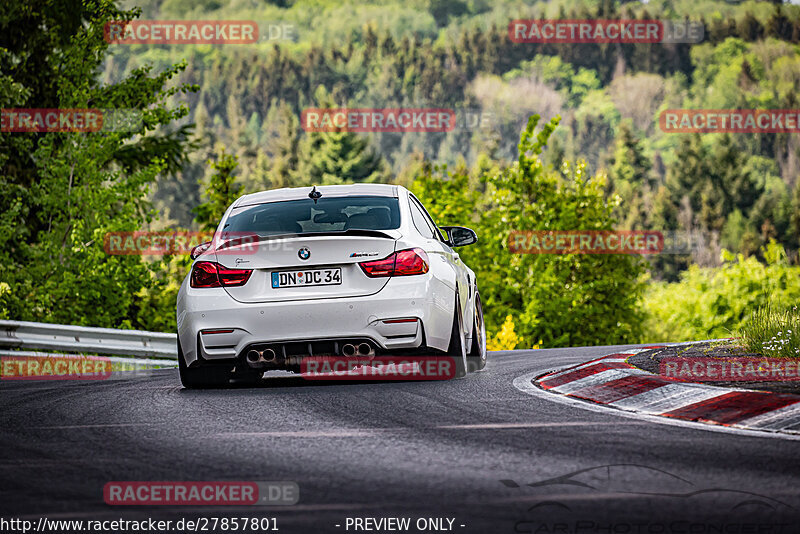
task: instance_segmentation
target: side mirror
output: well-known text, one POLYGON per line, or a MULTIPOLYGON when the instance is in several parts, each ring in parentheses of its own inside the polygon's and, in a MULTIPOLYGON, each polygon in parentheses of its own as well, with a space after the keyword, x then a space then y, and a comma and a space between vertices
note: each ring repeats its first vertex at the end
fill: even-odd
POLYGON ((457 226, 444 226, 440 228, 447 232, 448 240, 448 244, 453 247, 458 247, 465 246, 476 243, 478 239, 476 233, 469 228, 457 226))
POLYGON ((193 261, 195 259, 207 251, 211 246, 213 242, 205 242, 193 247, 190 253, 190 257, 193 261))

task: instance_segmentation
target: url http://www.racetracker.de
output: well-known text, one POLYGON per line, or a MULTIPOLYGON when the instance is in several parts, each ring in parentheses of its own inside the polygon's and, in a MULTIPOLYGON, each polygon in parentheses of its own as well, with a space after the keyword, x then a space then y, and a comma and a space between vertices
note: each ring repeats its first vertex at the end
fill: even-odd
POLYGON ((158 533, 165 532, 216 532, 220 531, 253 532, 270 532, 279 530, 277 520, 271 517, 209 517, 183 518, 172 520, 138 519, 88 520, 74 520, 50 519, 46 517, 41 517, 35 520, 16 518, 0 518, 0 532, 18 532, 25 534, 32 532, 150 532, 158 533))

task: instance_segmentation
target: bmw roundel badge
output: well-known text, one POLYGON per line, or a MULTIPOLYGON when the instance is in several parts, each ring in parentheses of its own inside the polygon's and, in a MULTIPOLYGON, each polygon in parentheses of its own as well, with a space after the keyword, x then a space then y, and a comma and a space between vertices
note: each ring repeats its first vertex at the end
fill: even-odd
POLYGON ((309 259, 311 254, 309 249, 306 247, 301 247, 298 252, 298 256, 301 260, 305 260, 309 259))

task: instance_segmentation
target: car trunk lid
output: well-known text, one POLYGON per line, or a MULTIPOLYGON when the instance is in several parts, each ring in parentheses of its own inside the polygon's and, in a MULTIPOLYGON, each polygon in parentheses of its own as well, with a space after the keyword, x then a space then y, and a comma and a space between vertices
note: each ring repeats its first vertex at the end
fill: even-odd
POLYGON ((220 245, 213 253, 218 263, 228 268, 241 269, 252 269, 252 274, 246 284, 236 287, 225 287, 226 292, 237 301, 247 303, 281 302, 299 300, 364 296, 379 292, 388 283, 388 278, 372 278, 367 276, 359 266, 360 262, 384 258, 394 252, 400 234, 395 230, 369 231, 358 230, 346 232, 333 232, 322 235, 311 235, 275 236, 252 243, 237 244, 232 246, 220 245))

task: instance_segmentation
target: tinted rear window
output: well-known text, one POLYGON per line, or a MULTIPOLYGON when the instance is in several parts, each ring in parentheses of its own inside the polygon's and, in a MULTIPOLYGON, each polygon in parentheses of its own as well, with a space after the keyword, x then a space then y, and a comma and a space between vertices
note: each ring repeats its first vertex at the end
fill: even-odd
POLYGON ((224 229, 227 232, 252 232, 262 236, 272 235, 314 233, 343 231, 352 229, 367 230, 382 230, 395 229, 400 226, 399 204, 397 197, 362 196, 358 197, 340 197, 320 198, 316 203, 311 199, 307 199, 267 203, 234 209, 224 229))

